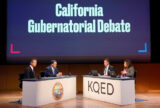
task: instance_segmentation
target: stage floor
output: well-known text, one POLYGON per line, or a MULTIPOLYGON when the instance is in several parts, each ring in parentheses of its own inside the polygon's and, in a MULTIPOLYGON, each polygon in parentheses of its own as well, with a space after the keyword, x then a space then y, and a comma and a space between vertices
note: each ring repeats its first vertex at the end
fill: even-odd
MULTIPOLYGON (((116 105, 104 102, 94 100, 85 98, 82 97, 82 94, 78 94, 77 97, 77 98, 64 101, 51 104, 45 105, 37 108, 160 108, 160 93, 136 93, 136 97, 139 102, 136 102, 135 104, 123 106, 116 105)), ((9 103, 17 100, 21 97, 21 95, 19 91, 12 91, 5 92, 1 91, 0 94, 0 108, 33 108, 31 107, 23 106, 19 104, 17 104, 9 103)))

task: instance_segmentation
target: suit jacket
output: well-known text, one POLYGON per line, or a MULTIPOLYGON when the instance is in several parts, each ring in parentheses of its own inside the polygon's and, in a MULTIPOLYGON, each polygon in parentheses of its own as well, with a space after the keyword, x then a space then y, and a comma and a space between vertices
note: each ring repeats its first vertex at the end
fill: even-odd
MULTIPOLYGON (((116 75, 116 71, 117 72, 115 68, 113 67, 115 66, 109 65, 108 70, 108 76, 116 75)), ((104 67, 103 74, 105 74, 105 68, 107 67, 104 67)))
POLYGON ((126 75, 128 77, 134 77, 135 71, 134 67, 132 66, 128 68, 126 75))
POLYGON ((33 78, 35 78, 35 71, 33 67, 33 71, 30 66, 28 66, 25 71, 24 74, 24 78, 28 79, 33 78))
POLYGON ((49 67, 46 67, 45 76, 48 77, 56 77, 56 76, 58 73, 58 68, 54 68, 54 73, 51 66, 47 66, 49 67))

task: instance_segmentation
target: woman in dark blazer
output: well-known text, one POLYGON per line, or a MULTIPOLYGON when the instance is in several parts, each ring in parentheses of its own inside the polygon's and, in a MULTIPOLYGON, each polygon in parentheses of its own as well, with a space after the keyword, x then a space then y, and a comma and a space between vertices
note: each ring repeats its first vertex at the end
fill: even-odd
POLYGON ((121 73, 123 77, 134 77, 135 71, 135 70, 130 60, 124 60, 124 68, 122 72, 121 73))

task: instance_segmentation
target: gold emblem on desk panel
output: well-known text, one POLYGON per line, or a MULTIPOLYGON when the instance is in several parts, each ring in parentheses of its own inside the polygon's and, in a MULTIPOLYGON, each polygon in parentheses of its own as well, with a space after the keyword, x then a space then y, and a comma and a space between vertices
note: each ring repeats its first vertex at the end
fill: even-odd
POLYGON ((61 83, 60 82, 56 82, 53 87, 52 93, 54 98, 54 99, 58 100, 62 98, 63 94, 63 87, 61 83))

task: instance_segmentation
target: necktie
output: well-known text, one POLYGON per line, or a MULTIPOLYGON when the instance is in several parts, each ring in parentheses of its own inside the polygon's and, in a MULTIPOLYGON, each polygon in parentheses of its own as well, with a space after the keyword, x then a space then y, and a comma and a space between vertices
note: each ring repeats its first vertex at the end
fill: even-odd
POLYGON ((104 74, 108 75, 108 65, 105 70, 106 73, 104 74))
POLYGON ((53 68, 52 67, 53 76, 54 74, 55 69, 53 68))

